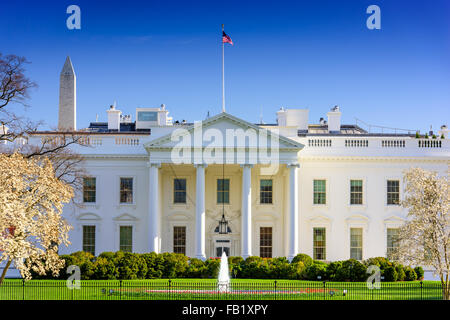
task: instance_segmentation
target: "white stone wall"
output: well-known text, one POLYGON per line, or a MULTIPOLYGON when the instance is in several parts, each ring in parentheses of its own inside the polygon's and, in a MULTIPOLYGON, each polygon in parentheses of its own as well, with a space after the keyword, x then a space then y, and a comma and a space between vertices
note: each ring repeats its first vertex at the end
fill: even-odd
MULTIPOLYGON (((400 179, 401 197, 403 197, 403 188, 402 171, 416 165, 445 175, 448 167, 447 162, 417 161, 301 160, 299 172, 299 251, 313 256, 312 227, 325 227, 327 231, 327 260, 349 259, 349 245, 350 241, 349 230, 351 226, 363 228, 363 258, 386 255, 386 227, 397 227, 406 216, 406 211, 399 206, 386 205, 386 179, 400 179), (327 200, 325 205, 313 205, 313 179, 326 179, 327 200), (363 179, 363 205, 350 205, 350 179, 363 179)), ((144 160, 131 161, 98 159, 88 161, 86 168, 91 175, 97 177, 97 203, 77 207, 67 205, 64 210, 66 216, 75 228, 70 234, 72 245, 63 252, 70 252, 81 250, 82 235, 80 227, 84 224, 97 225, 97 234, 96 253, 119 250, 118 225, 133 225, 133 251, 145 253, 148 249, 148 169, 144 160), (119 204, 119 177, 134 177, 134 204, 119 204)), ((163 164, 160 170, 161 224, 161 252, 169 252, 173 251, 173 226, 187 226, 187 256, 195 256, 195 168, 190 165, 173 165, 163 164), (187 179, 187 204, 173 204, 173 181, 175 177, 187 179)), ((252 170, 252 255, 259 255, 259 226, 273 226, 273 256, 286 256, 289 237, 289 220, 287 212, 288 188, 287 169, 282 167, 275 176, 260 176, 259 167, 255 166, 252 170), (259 204, 259 182, 260 178, 272 178, 274 187, 273 198, 273 205, 259 204)), ((225 215, 233 232, 229 237, 232 241, 232 255, 240 255, 242 169, 237 165, 226 165, 224 178, 230 178, 230 204, 225 206, 225 215)), ((206 257, 214 256, 213 239, 223 237, 213 232, 222 214, 222 205, 216 203, 216 179, 222 178, 222 165, 211 165, 206 168, 206 257)))

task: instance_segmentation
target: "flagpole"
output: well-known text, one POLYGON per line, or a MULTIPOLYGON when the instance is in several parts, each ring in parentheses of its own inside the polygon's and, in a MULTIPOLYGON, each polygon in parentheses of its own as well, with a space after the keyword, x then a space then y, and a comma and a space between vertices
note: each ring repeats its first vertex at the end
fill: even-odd
MULTIPOLYGON (((222 112, 225 112, 225 93, 224 76, 224 45, 223 36, 220 38, 222 38, 222 112)), ((222 24, 222 32, 224 32, 224 24, 222 24)), ((223 35, 223 33, 221 34, 223 35)))

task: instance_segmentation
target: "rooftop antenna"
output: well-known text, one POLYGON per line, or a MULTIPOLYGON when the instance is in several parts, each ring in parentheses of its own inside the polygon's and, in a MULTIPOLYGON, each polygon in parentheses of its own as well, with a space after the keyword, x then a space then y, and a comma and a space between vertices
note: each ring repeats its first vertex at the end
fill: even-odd
POLYGON ((208 119, 210 116, 210 112, 208 110, 206 118, 208 119))
POLYGON ((96 115, 96 122, 98 122, 98 112, 96 115))

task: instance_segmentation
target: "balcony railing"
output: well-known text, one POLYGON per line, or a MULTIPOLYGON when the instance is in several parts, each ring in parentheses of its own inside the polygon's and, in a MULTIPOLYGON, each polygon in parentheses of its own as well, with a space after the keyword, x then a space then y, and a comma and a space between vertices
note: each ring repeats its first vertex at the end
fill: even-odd
POLYGON ((441 140, 433 139, 428 139, 426 140, 418 140, 418 147, 421 148, 441 148, 442 146, 442 142, 441 140))

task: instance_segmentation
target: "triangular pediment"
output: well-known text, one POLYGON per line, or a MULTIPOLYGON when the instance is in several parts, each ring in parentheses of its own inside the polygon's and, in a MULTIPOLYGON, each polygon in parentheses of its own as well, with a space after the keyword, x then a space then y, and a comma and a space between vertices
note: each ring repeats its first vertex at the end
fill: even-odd
POLYGON ((345 219, 347 223, 351 224, 352 223, 363 223, 365 224, 369 222, 369 217, 363 214, 354 214, 349 216, 345 219))
POLYGON ((144 147, 149 150, 172 148, 178 145, 182 137, 189 136, 189 143, 184 146, 194 147, 194 131, 201 127, 202 138, 201 143, 202 148, 210 146, 212 142, 216 142, 215 138, 217 134, 222 135, 223 140, 221 146, 227 146, 227 136, 233 129, 237 133, 247 132, 256 134, 258 141, 256 145, 252 145, 249 138, 246 148, 250 148, 260 146, 259 137, 262 136, 266 137, 264 146, 271 147, 271 139, 277 139, 278 143, 277 147, 281 150, 285 150, 298 151, 302 149, 304 145, 291 139, 279 135, 274 132, 250 123, 224 112, 215 116, 185 128, 177 128, 171 133, 151 141, 144 144, 144 147))

